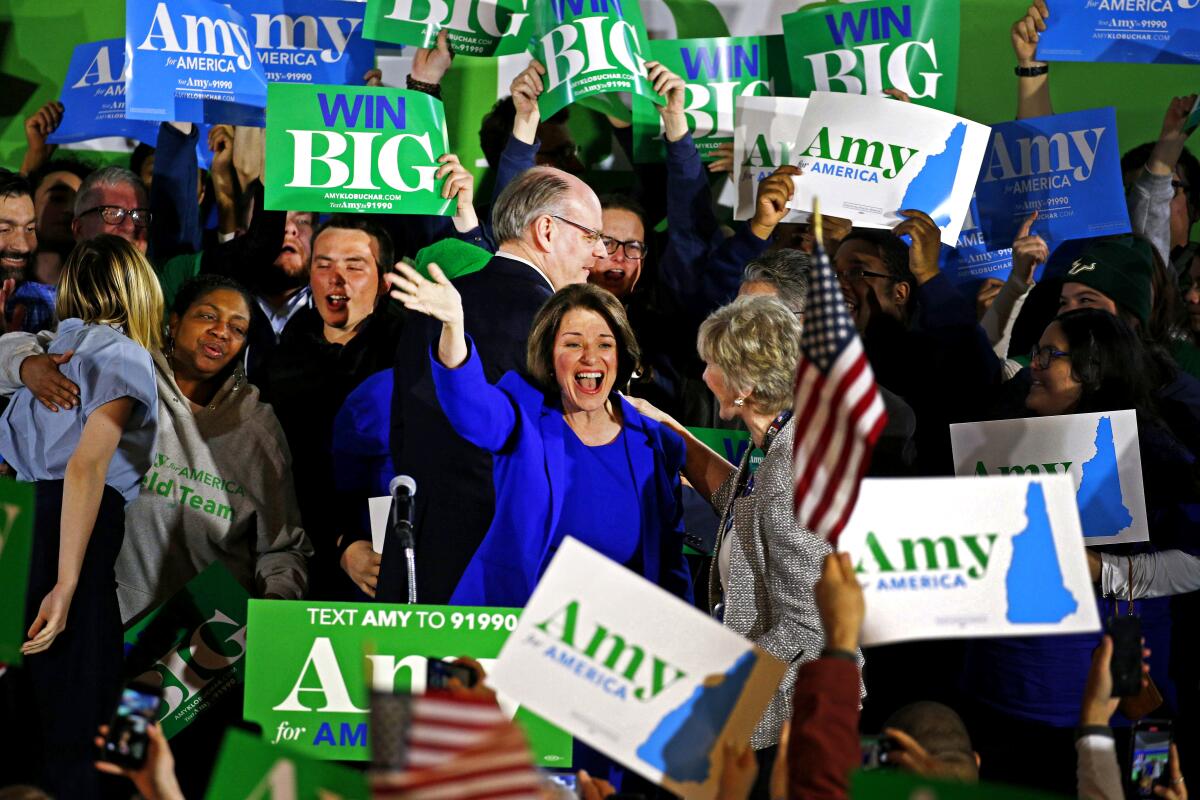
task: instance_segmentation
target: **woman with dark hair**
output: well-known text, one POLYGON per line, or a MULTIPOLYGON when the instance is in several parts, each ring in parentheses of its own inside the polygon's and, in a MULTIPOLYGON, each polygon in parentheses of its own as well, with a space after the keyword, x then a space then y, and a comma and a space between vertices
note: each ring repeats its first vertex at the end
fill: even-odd
MULTIPOLYGON (((1137 334, 1116 315, 1097 308, 1064 312, 1047 326, 1031 355, 1031 382, 1025 405, 1036 416, 1135 410, 1138 418, 1138 433, 1150 542, 1089 549, 1088 560, 1093 580, 1098 584, 1101 619, 1112 616, 1117 603, 1134 598, 1132 613, 1139 614, 1146 644, 1154 654, 1150 673, 1166 704, 1154 713, 1171 717, 1178 709, 1176 687, 1187 686, 1179 668, 1187 663, 1172 640, 1172 617, 1180 618, 1180 596, 1200 589, 1200 546, 1195 525, 1200 509, 1195 456, 1159 420, 1149 355, 1137 334)), ((984 776, 1065 790, 1074 784, 1073 728, 1079 721, 1080 699, 1098 634, 1026 637, 974 641, 968 646, 967 689, 978 705, 972 730, 979 733, 984 776), (1030 753, 1043 754, 1031 768, 1030 753)))
POLYGON ((588 284, 569 285, 552 296, 535 316, 527 348, 527 376, 509 372, 495 385, 488 384, 471 340, 463 334, 463 313, 458 293, 437 267, 429 267, 435 281, 428 281, 404 264, 389 278, 395 299, 442 322, 442 334, 431 357, 434 383, 444 412, 462 437, 493 453, 496 508, 493 522, 452 595, 453 604, 522 607, 564 537, 570 535, 690 602, 691 584, 683 553, 679 473, 684 463, 684 447, 679 435, 640 414, 612 389, 626 382, 638 364, 640 351, 622 305, 611 293, 588 284))
MULTIPOLYGON (((128 623, 166 600, 212 563, 221 560, 253 596, 299 599, 307 586, 307 557, 313 552, 300 523, 292 480, 290 455, 274 411, 258 399, 258 390, 246 381, 242 361, 252 302, 245 289, 231 279, 205 274, 187 282, 179 291, 169 317, 165 345, 152 349, 158 397, 158 428, 153 461, 141 481, 140 491, 125 511, 126 536, 115 565, 122 620, 128 623)), ((32 335, 9 335, 0 340, 0 358, 7 374, 0 377, 0 388, 14 390, 13 379, 23 381, 37 399, 71 408, 72 383, 65 399, 54 387, 63 377, 32 335)))

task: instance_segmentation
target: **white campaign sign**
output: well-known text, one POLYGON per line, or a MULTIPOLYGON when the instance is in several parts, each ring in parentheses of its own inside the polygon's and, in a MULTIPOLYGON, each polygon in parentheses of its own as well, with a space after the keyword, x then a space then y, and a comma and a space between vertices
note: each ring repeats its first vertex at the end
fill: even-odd
POLYGON ((856 508, 839 540, 839 549, 851 555, 867 600, 861 644, 874 645, 911 640, 1088 632, 1099 630, 1099 615, 1086 561, 1071 481, 1064 475, 973 480, 958 478, 902 479, 871 479, 863 481, 856 508))
MULTIPOLYGON (((734 220, 749 220, 754 214, 758 184, 780 166, 795 163, 796 145, 808 100, 799 98, 743 96, 736 99, 735 110, 733 181, 737 193, 734 220)), ((805 222, 808 216, 807 212, 791 211, 782 222, 805 222)))
POLYGON ((956 474, 963 476, 1070 474, 1075 488, 1085 544, 1096 545, 1144 541, 1149 539, 1136 416, 1133 410, 956 424, 950 426, 956 474))
POLYGON ((989 138, 989 127, 944 112, 884 97, 815 92, 810 96, 792 160, 805 174, 793 179, 797 187, 790 207, 811 212, 814 199, 819 197, 823 213, 850 219, 857 227, 892 228, 905 218, 896 213, 909 208, 926 212, 940 226, 942 242, 952 247, 956 245, 962 222, 967 212, 989 138))
POLYGON ((617 761, 686 798, 713 798, 717 790, 715 768, 724 739, 747 740, 781 681, 785 665, 684 602, 569 537, 558 550, 489 673, 488 684, 617 761))

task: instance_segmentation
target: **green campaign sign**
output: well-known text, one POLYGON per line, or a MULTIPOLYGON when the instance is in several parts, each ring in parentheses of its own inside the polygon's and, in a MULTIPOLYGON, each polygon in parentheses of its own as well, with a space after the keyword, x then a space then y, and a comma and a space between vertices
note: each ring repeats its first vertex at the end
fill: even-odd
POLYGON ((932 780, 893 769, 855 771, 851 777, 850 796, 857 800, 1052 800, 1061 796, 1028 789, 1024 787, 1013 787, 985 782, 971 783, 932 780))
POLYGON ((528 0, 505 0, 505 5, 514 4, 520 11, 501 6, 498 0, 367 0, 364 34, 366 38, 392 43, 427 48, 435 47, 439 32, 446 28, 452 52, 476 56, 495 56, 524 52, 529 41, 521 36, 523 26, 529 15, 526 11, 528 0))
MULTIPOLYGON (((428 659, 469 656, 479 661, 487 671, 518 622, 519 609, 255 600, 250 603, 244 719, 262 724, 264 742, 320 759, 369 760, 369 691, 423 693, 428 659)), ((517 708, 500 698, 500 705, 525 731, 537 764, 555 768, 570 767, 573 741, 569 735, 522 708, 517 708)))
MULTIPOLYGON (((650 59, 661 63, 686 82, 685 111, 696 147, 705 161, 714 158, 719 144, 733 142, 735 107, 738 97, 788 95, 789 91, 785 44, 781 35, 650 41, 650 59)), ((665 156, 661 120, 654 103, 636 95, 633 102, 634 161, 662 161, 665 156)))
POLYGON ((721 429, 697 427, 689 427, 688 430, 703 443, 714 450, 728 461, 736 466, 740 463, 747 447, 752 448, 749 466, 752 472, 758 468, 764 456, 763 451, 753 447, 750 435, 747 431, 741 430, 721 429))
POLYGON ((0 483, 0 662, 13 665, 22 663, 21 647, 25 640, 26 627, 25 622, 26 595, 31 555, 34 507, 34 488, 32 484, 6 480, 0 483))
POLYGON ((272 747, 246 732, 232 728, 224 739, 206 796, 210 800, 368 800, 371 796, 367 775, 349 768, 310 759, 272 747))
POLYGON ((533 56, 545 66, 544 91, 538 100, 542 118, 548 118, 573 102, 590 98, 599 101, 593 106, 606 113, 628 117, 629 111, 610 93, 629 92, 659 103, 663 102, 646 78, 645 62, 649 47, 639 6, 637 0, 532 0, 533 56), (593 96, 606 95, 603 101, 593 96))
POLYGON ((811 6, 781 17, 793 90, 801 98, 815 91, 876 95, 894 87, 907 93, 913 102, 952 113, 955 109, 959 52, 959 0, 876 0, 869 2, 811 6))
POLYGON ((165 736, 169 739, 204 713, 243 679, 245 668, 248 593, 221 562, 215 562, 191 581, 173 597, 125 631, 125 678, 163 687, 164 700, 159 719, 165 736))
POLYGON ((270 83, 268 89, 266 144, 265 209, 278 210, 443 215, 452 214, 453 201, 440 197, 443 181, 434 178, 439 166, 437 159, 449 150, 442 102, 424 93, 386 88, 270 83))

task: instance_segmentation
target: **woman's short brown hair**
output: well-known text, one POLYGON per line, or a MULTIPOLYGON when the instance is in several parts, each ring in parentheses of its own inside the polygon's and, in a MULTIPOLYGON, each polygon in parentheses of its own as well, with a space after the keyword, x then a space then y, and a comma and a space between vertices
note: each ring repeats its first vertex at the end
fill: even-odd
POLYGON ((640 349, 624 308, 618 299, 606 290, 585 283, 569 285, 558 291, 545 302, 534 319, 527 345, 527 368, 529 375, 544 391, 551 392, 559 388, 554 370, 554 350, 555 340, 563 319, 570 310, 582 308, 596 313, 603 318, 617 341, 618 367, 614 386, 619 389, 625 386, 640 363, 640 349))

